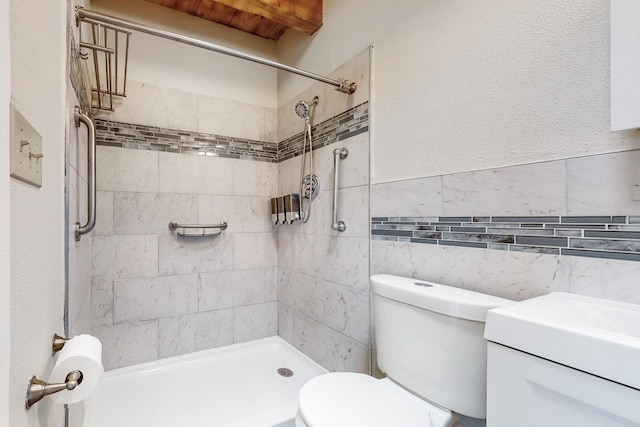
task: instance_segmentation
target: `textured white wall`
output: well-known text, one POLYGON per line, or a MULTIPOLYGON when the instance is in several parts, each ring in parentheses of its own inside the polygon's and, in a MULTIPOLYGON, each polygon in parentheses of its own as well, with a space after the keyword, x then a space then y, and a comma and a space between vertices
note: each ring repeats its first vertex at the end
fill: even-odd
MULTIPOLYGON (((520 164, 591 154, 619 151, 640 147, 638 131, 609 133, 609 2, 574 0, 558 1, 494 0, 409 0, 402 2, 356 0, 345 2, 325 0, 325 25, 312 37, 289 32, 280 40, 278 54, 281 62, 324 74, 370 44, 375 46, 373 140, 372 153, 374 183, 520 164)), ((279 100, 286 100, 306 85, 303 80, 280 73, 279 100)))
MULTIPOLYGON (((277 104, 277 75, 274 69, 198 48, 135 32, 131 38, 129 61, 129 78, 136 81, 152 83, 156 85, 205 95, 275 108, 277 104)), ((275 42, 217 24, 142 0, 92 0, 90 8, 105 13, 147 25, 163 29, 242 51, 276 61, 276 47, 275 42)))
MULTIPOLYGON (((9 146, 8 142, 9 134, 10 70, 9 33, 9 0, 0 0, 0 131, 0 146, 4 147, 0 156, 0 223, 9 224, 9 146)), ((10 274, 9 269, 9 240, 5 237, 0 240, 0 341, 6 344, 5 350, 0 352, 0 425, 9 425, 9 367, 10 341, 9 318, 9 300, 10 296, 9 287, 10 274)))
POLYGON ((10 249, 11 253, 10 274, 11 373, 10 380, 10 426, 15 427, 45 425, 62 425, 62 405, 52 405, 49 399, 25 413, 24 396, 26 383, 32 375, 47 378, 51 365, 51 338, 54 332, 63 332, 64 270, 64 190, 65 90, 65 1, 10 0, 11 89, 13 101, 42 137, 43 157, 42 188, 38 189, 11 178, 10 188, 10 249))

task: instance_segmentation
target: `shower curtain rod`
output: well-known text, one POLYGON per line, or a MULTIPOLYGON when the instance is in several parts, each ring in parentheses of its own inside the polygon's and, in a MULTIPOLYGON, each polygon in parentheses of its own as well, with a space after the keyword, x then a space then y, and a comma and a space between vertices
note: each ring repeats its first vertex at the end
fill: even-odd
POLYGON ((81 20, 86 19, 112 25, 118 27, 141 32, 201 48, 257 63, 289 72, 335 86, 337 90, 347 94, 351 94, 355 92, 357 88, 357 83, 342 79, 333 79, 256 56, 240 51, 160 29, 137 23, 86 9, 77 5, 76 10, 76 24, 79 25, 81 20))

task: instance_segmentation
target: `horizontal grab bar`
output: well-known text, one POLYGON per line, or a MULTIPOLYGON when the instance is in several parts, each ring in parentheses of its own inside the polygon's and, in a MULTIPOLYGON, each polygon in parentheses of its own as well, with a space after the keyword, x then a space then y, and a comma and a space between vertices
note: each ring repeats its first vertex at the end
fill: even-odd
POLYGON ((184 236, 193 236, 200 237, 215 236, 220 234, 223 230, 227 229, 228 225, 225 221, 218 224, 179 224, 172 220, 169 224, 169 228, 172 232, 182 228, 182 231, 178 231, 177 235, 184 236), (202 233, 186 233, 184 229, 202 229, 202 233), (220 230, 216 233, 207 233, 207 229, 215 229, 220 230))
POLYGON ((227 228, 228 224, 225 222, 218 224, 179 224, 173 221, 169 223, 169 228, 173 231, 179 228, 214 228, 223 230, 227 228))

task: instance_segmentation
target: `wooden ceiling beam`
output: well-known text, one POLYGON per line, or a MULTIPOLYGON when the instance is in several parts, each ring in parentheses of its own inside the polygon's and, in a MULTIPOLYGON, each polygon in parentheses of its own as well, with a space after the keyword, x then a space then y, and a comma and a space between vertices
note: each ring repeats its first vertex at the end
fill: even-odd
POLYGON ((261 16, 285 26, 289 27, 308 34, 312 34, 322 26, 323 12, 323 4, 322 0, 216 0, 217 2, 244 12, 261 16))
POLYGON ((147 1, 215 22, 255 34, 276 41, 289 27, 311 35, 322 26, 323 15, 323 0, 145 0, 147 1))

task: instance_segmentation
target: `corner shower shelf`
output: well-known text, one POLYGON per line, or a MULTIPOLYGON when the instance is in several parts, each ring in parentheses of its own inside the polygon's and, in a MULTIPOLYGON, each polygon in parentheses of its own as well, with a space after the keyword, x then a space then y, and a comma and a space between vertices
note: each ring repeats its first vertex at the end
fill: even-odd
POLYGON ((177 235, 181 236, 190 237, 203 237, 216 236, 220 234, 228 227, 227 223, 223 221, 219 224, 179 224, 172 220, 169 224, 169 228, 172 232, 177 230, 177 235), (195 232, 189 232, 186 230, 202 230, 195 232), (217 232, 213 231, 210 230, 217 230, 217 232))
POLYGON ((80 39, 79 46, 81 51, 80 56, 85 61, 90 74, 91 100, 91 108, 109 111, 114 111, 114 97, 126 97, 126 88, 129 42, 131 32, 109 24, 86 17, 81 17, 78 13, 80 8, 76 8, 77 24, 79 28, 80 39))

